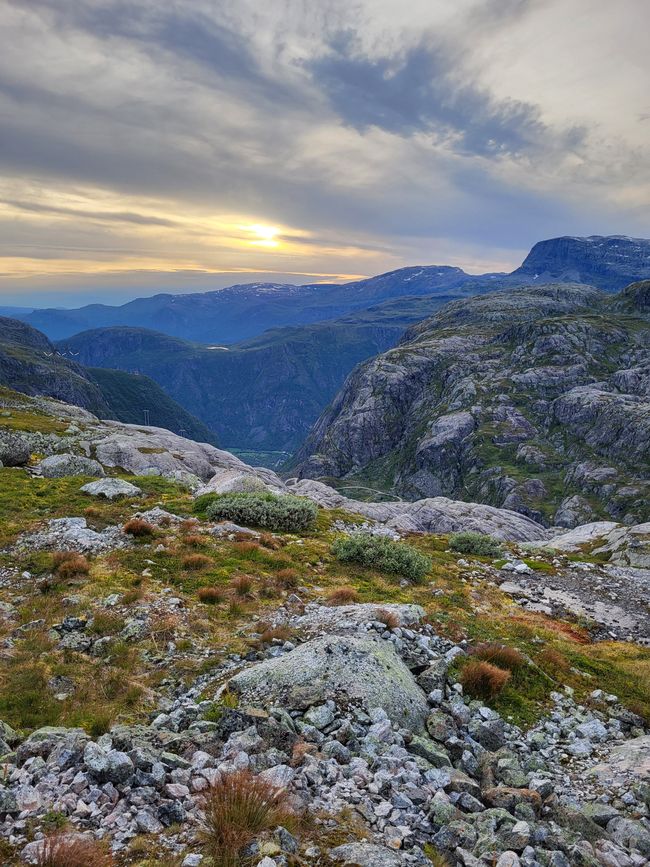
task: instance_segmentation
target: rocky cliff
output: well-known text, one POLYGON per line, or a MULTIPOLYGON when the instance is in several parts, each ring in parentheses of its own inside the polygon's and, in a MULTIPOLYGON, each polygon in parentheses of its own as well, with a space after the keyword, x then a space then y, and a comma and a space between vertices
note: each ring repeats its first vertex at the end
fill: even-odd
POLYGON ((572 526, 604 515, 628 522, 647 520, 650 460, 650 329, 647 281, 635 284, 614 297, 583 285, 547 285, 485 295, 449 304, 437 314, 409 330, 399 346, 357 368, 320 420, 298 456, 299 474, 304 477, 333 477, 394 491, 409 498, 445 496, 482 502, 516 510, 544 522, 572 526))

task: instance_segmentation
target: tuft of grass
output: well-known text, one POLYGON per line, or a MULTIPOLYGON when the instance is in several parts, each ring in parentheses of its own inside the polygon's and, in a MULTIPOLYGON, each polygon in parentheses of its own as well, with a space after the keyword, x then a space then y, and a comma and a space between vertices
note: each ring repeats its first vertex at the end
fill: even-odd
POLYGON ((221 603, 224 598, 224 594, 222 590, 216 587, 201 587, 197 592, 197 594, 199 601, 205 604, 210 604, 212 605, 221 603))
POLYGON ((220 867, 239 867, 245 863, 241 856, 242 850, 263 832, 278 827, 295 827, 297 817, 289 808, 287 794, 247 771, 225 774, 211 787, 204 799, 204 825, 201 836, 206 853, 220 867))
POLYGON ((142 538, 154 536, 155 529, 153 525, 143 519, 137 518, 132 518, 123 525, 123 530, 124 532, 137 538, 142 538))
POLYGON ((62 832, 57 832, 45 838, 36 860, 37 867, 91 867, 113 867, 114 860, 109 850, 101 843, 89 837, 62 832))
POLYGON ((289 590, 294 589, 300 584, 300 574, 296 569, 289 567, 278 570, 276 574, 276 584, 283 589, 289 590))
POLYGON ((543 670, 557 675, 569 671, 570 667, 570 663, 566 656, 561 652, 553 647, 547 646, 537 655, 537 663, 543 670))
POLYGON ((206 545, 206 539, 204 535, 198 533, 194 533, 183 536, 181 540, 183 545, 193 548, 200 548, 206 545))
POLYGON ((380 609, 376 614, 376 619, 380 622, 384 623, 388 630, 392 630, 398 628, 401 624, 398 614, 387 609, 380 609))
POLYGON ((503 551, 503 546, 499 541, 490 536, 471 531, 463 531, 457 533, 451 534, 449 538, 449 545, 450 549, 459 553, 487 557, 498 557, 503 551))
POLYGON ((214 561, 208 556, 200 553, 196 553, 184 557, 182 560, 182 565, 185 570, 192 571, 201 571, 212 566, 214 561))
POLYGON ((311 529, 315 525, 318 514, 318 507, 310 500, 290 495, 277 495, 269 493, 232 493, 220 495, 213 495, 212 500, 208 502, 201 501, 200 507, 211 520, 228 520, 247 526, 253 526, 275 531, 299 532, 311 529))
POLYGON ((90 565, 86 557, 76 552, 68 551, 54 552, 52 559, 54 571, 60 577, 64 579, 77 577, 88 574, 90 570, 90 565))
POLYGON ((481 699, 485 701, 495 699, 505 687, 511 676, 511 672, 500 668, 488 662, 481 660, 472 659, 464 665, 460 674, 460 681, 465 692, 472 697, 481 699))
POLYGON ((473 656, 479 659, 512 672, 520 668, 526 664, 526 658, 518 649, 494 642, 486 642, 478 645, 471 651, 473 656))
POLYGON ((335 557, 344 562, 351 562, 382 571, 401 575, 414 583, 421 583, 432 568, 433 564, 430 557, 420 552, 409 544, 369 534, 360 534, 349 537, 337 539, 331 549, 335 557))
POLYGON ((253 578, 248 575, 240 575, 233 579, 231 586, 236 596, 244 598, 251 595, 254 585, 253 578))
POLYGON ((331 606, 340 606, 358 602, 360 597, 356 589, 350 586, 342 586, 329 593, 326 599, 327 604, 331 606))

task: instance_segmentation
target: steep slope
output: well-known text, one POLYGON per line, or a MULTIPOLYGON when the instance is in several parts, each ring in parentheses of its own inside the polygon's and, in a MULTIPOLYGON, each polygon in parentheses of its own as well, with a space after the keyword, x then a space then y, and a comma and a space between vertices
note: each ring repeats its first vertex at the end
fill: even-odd
POLYGON ((176 403, 154 382, 148 378, 112 370, 89 370, 76 361, 62 356, 44 335, 30 326, 17 320, 0 317, 0 384, 28 395, 53 397, 89 410, 104 419, 115 419, 128 423, 143 422, 145 409, 149 410, 150 423, 176 431, 185 430, 187 435, 206 442, 216 443, 216 437, 206 426, 176 403))
POLYGON ((564 237, 541 241, 534 246, 522 265, 511 276, 528 280, 532 278, 541 283, 566 280, 590 284, 605 289, 620 289, 634 280, 650 278, 650 240, 621 236, 593 236, 585 238, 573 237, 564 237))
POLYGON ((352 479, 413 498, 443 495, 515 509, 538 519, 570 526, 605 515, 629 522, 650 517, 650 324, 647 305, 648 283, 642 282, 612 297, 587 286, 553 285, 496 293, 449 304, 431 318, 411 328, 398 347, 356 368, 297 456, 300 476, 352 479))
POLYGON ((257 338, 227 347, 208 347, 144 329, 114 328, 84 332, 58 344, 64 353, 72 353, 84 364, 145 373, 156 381, 177 401, 204 421, 227 447, 257 451, 292 452, 306 436, 310 428, 356 364, 394 345, 408 326, 431 314, 449 296, 396 299, 338 320, 311 325, 270 330, 257 338))

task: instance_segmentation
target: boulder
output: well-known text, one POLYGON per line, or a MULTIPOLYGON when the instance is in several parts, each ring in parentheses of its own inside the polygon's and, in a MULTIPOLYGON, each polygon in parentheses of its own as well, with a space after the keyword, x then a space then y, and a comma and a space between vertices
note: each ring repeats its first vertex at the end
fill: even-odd
POLYGON ((650 734, 627 740, 612 749, 607 760, 592 767, 587 773, 588 777, 594 778, 613 787, 631 786, 635 782, 645 781, 650 783, 650 734))
POLYGON ((343 635, 320 637, 304 643, 283 656, 265 661, 235 675, 229 682, 231 690, 239 695, 242 703, 267 708, 276 704, 288 709, 306 709, 313 705, 321 705, 329 699, 344 703, 360 704, 367 709, 383 708, 392 722, 416 731, 422 730, 428 711, 425 697, 408 669, 388 641, 343 635))
POLYGON ((100 463, 87 457, 69 454, 57 454, 45 458, 39 463, 37 468, 44 478, 58 478, 81 475, 99 477, 104 476, 104 470, 100 463))
POLYGON ((0 433, 0 466, 13 467, 27 465, 31 456, 31 448, 25 439, 20 436, 8 431, 2 430, 0 433))
POLYGON ((342 867, 400 867, 405 863, 401 853, 385 847, 366 842, 360 842, 341 845, 330 851, 330 856, 334 862, 342 867))
POLYGON ((142 494, 141 489, 127 481, 115 478, 105 478, 100 480, 83 485, 80 490, 84 493, 92 496, 103 497, 111 500, 120 497, 135 497, 142 494))

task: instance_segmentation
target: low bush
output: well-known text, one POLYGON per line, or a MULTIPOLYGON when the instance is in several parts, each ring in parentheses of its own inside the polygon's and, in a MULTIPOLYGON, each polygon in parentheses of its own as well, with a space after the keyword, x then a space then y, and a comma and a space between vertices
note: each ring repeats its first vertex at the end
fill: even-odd
POLYGON ((143 519, 137 518, 132 518, 123 525, 123 531, 126 533, 135 537, 144 537, 153 536, 155 529, 153 525, 143 519))
POLYGON ((90 570, 90 565, 86 557, 76 552, 70 551, 62 551, 53 553, 53 562, 54 570, 58 576, 65 579, 77 577, 88 574, 90 570))
POLYGON ((254 526, 276 531, 297 532, 307 530, 314 526, 318 513, 318 508, 312 501, 290 495, 276 495, 269 493, 230 493, 216 496, 205 508, 206 515, 213 520, 228 520, 247 526, 254 526))
POLYGON ((233 579, 231 586, 235 594, 240 597, 245 597, 250 595, 252 591, 254 582, 251 576, 247 575, 242 575, 233 579))
POLYGON ((515 648, 502 645, 496 642, 489 642, 477 645, 472 651, 472 655, 482 660, 507 670, 512 671, 522 667, 526 663, 526 659, 522 653, 515 648))
POLYGON ((213 565, 212 559, 208 556, 203 554, 197 553, 183 557, 182 561, 182 565, 185 570, 192 571, 201 571, 213 565))
POLYGON ((45 839, 36 858, 36 867, 91 867, 113 867, 114 863, 113 857, 105 845, 91 838, 77 834, 61 832, 53 834, 45 839))
POLYGON ((460 681, 464 690, 469 696, 483 700, 495 699, 503 689, 511 676, 511 672, 498 667, 482 660, 472 659, 464 665, 460 674, 460 681))
POLYGON ((336 540, 331 549, 333 554, 341 561, 357 563, 370 568, 401 575, 414 583, 422 582, 433 566, 431 559, 406 543, 394 541, 388 538, 375 536, 368 534, 360 534, 336 540))
POLYGON ((336 589, 329 593, 326 599, 327 603, 332 606, 339 606, 359 602, 359 593, 352 587, 348 586, 344 586, 336 589))
POLYGON ((225 774, 210 789, 204 799, 204 825, 201 836, 208 856, 220 867, 238 867, 243 863, 241 855, 243 849, 263 832, 281 826, 295 827, 295 814, 289 809, 287 795, 264 780, 246 771, 225 774))
POLYGON ((478 556, 491 557, 495 557, 502 553, 503 549, 500 541, 490 536, 471 531, 464 531, 449 535, 449 546, 451 550, 464 554, 472 554, 478 556))

